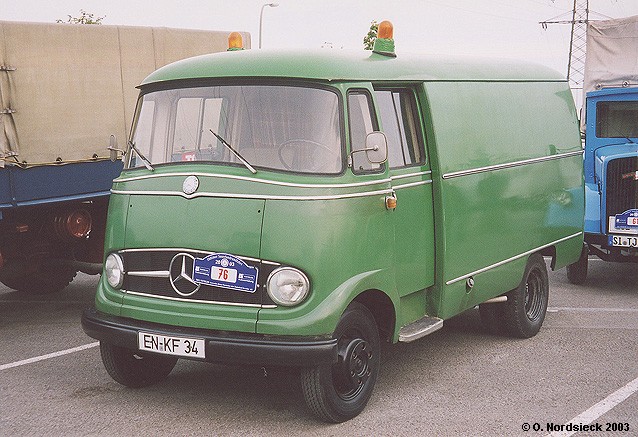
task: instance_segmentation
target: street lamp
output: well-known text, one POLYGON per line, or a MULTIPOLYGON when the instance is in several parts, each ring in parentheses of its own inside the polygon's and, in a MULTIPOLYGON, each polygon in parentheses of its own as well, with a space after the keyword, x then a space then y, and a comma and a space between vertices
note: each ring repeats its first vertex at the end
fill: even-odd
POLYGON ((262 5, 260 13, 259 32, 259 42, 258 47, 261 48, 262 31, 263 13, 264 9, 266 6, 271 7, 276 7, 280 5, 277 3, 268 3, 263 5, 262 5))

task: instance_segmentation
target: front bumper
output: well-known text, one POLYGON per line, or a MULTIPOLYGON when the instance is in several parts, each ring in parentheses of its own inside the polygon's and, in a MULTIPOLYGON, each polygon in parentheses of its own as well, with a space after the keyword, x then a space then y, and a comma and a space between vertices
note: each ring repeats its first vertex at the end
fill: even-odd
POLYGON ((337 362, 337 340, 330 338, 297 338, 205 330, 164 325, 103 314, 93 308, 89 308, 82 314, 82 327, 86 334, 95 339, 114 345, 131 349, 138 349, 138 334, 139 330, 170 336, 192 337, 203 338, 206 346, 206 361, 231 364, 235 363, 257 365, 290 366, 315 366, 320 364, 337 362))

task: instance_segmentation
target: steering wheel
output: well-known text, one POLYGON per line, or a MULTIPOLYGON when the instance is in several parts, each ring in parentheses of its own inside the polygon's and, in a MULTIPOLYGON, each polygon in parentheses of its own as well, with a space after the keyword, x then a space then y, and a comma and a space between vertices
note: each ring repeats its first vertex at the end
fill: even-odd
MULTIPOLYGON (((299 167, 299 163, 302 154, 299 147, 295 147, 290 158, 286 157, 286 151, 294 146, 301 146, 311 152, 308 157, 314 158, 316 153, 317 148, 325 150, 328 154, 336 159, 340 156, 337 152, 326 145, 312 140, 304 139, 298 139, 294 138, 285 141, 278 146, 278 157, 285 169, 292 170, 299 167)), ((311 171, 319 171, 320 169, 328 164, 325 159, 321 160, 310 159, 307 163, 307 169, 311 171)))

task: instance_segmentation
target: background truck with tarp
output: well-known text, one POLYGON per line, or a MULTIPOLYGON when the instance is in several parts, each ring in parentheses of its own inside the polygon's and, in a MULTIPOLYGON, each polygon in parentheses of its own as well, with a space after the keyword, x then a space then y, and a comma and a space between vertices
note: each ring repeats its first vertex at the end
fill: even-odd
POLYGON ((585 216, 585 244, 579 261, 567 268, 568 279, 573 283, 580 284, 586 280, 588 255, 594 255, 606 261, 638 263, 638 16, 620 19, 589 22, 587 32, 587 55, 585 67, 584 94, 584 105, 581 118, 581 129, 585 134, 584 162, 586 203, 585 216))
MULTIPOLYGON (((52 24, 15 22, 0 22, 0 282, 13 289, 39 293, 62 290, 78 272, 97 273, 101 271, 105 218, 111 184, 122 168, 121 160, 110 161, 108 148, 110 137, 125 138, 138 92, 135 88, 148 73, 178 59, 227 49, 228 32, 143 27, 52 24)), ((249 34, 243 37, 249 45, 249 34)))

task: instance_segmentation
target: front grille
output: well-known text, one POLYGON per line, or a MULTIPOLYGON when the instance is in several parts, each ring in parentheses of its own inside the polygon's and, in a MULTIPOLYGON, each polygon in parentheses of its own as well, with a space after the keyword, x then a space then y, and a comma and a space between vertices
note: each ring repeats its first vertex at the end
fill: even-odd
POLYGON ((630 209, 638 208, 638 182, 635 177, 636 171, 638 171, 638 157, 631 157, 617 159, 610 161, 607 168, 606 195, 606 217, 614 216, 622 213, 630 209))
POLYGON ((119 252, 123 259, 125 274, 124 284, 122 288, 128 292, 170 299, 228 304, 253 305, 275 305, 266 292, 266 281, 270 273, 280 265, 274 263, 240 257, 247 265, 258 268, 257 288, 254 293, 235 290, 203 284, 195 284, 187 280, 175 281, 182 269, 190 278, 192 274, 192 258, 203 258, 211 254, 210 252, 178 249, 127 249, 119 252), (186 265, 182 268, 182 261, 179 254, 186 254, 185 261, 186 265), (171 283, 176 284, 177 291, 171 283), (172 264, 174 257, 177 261, 172 264))

